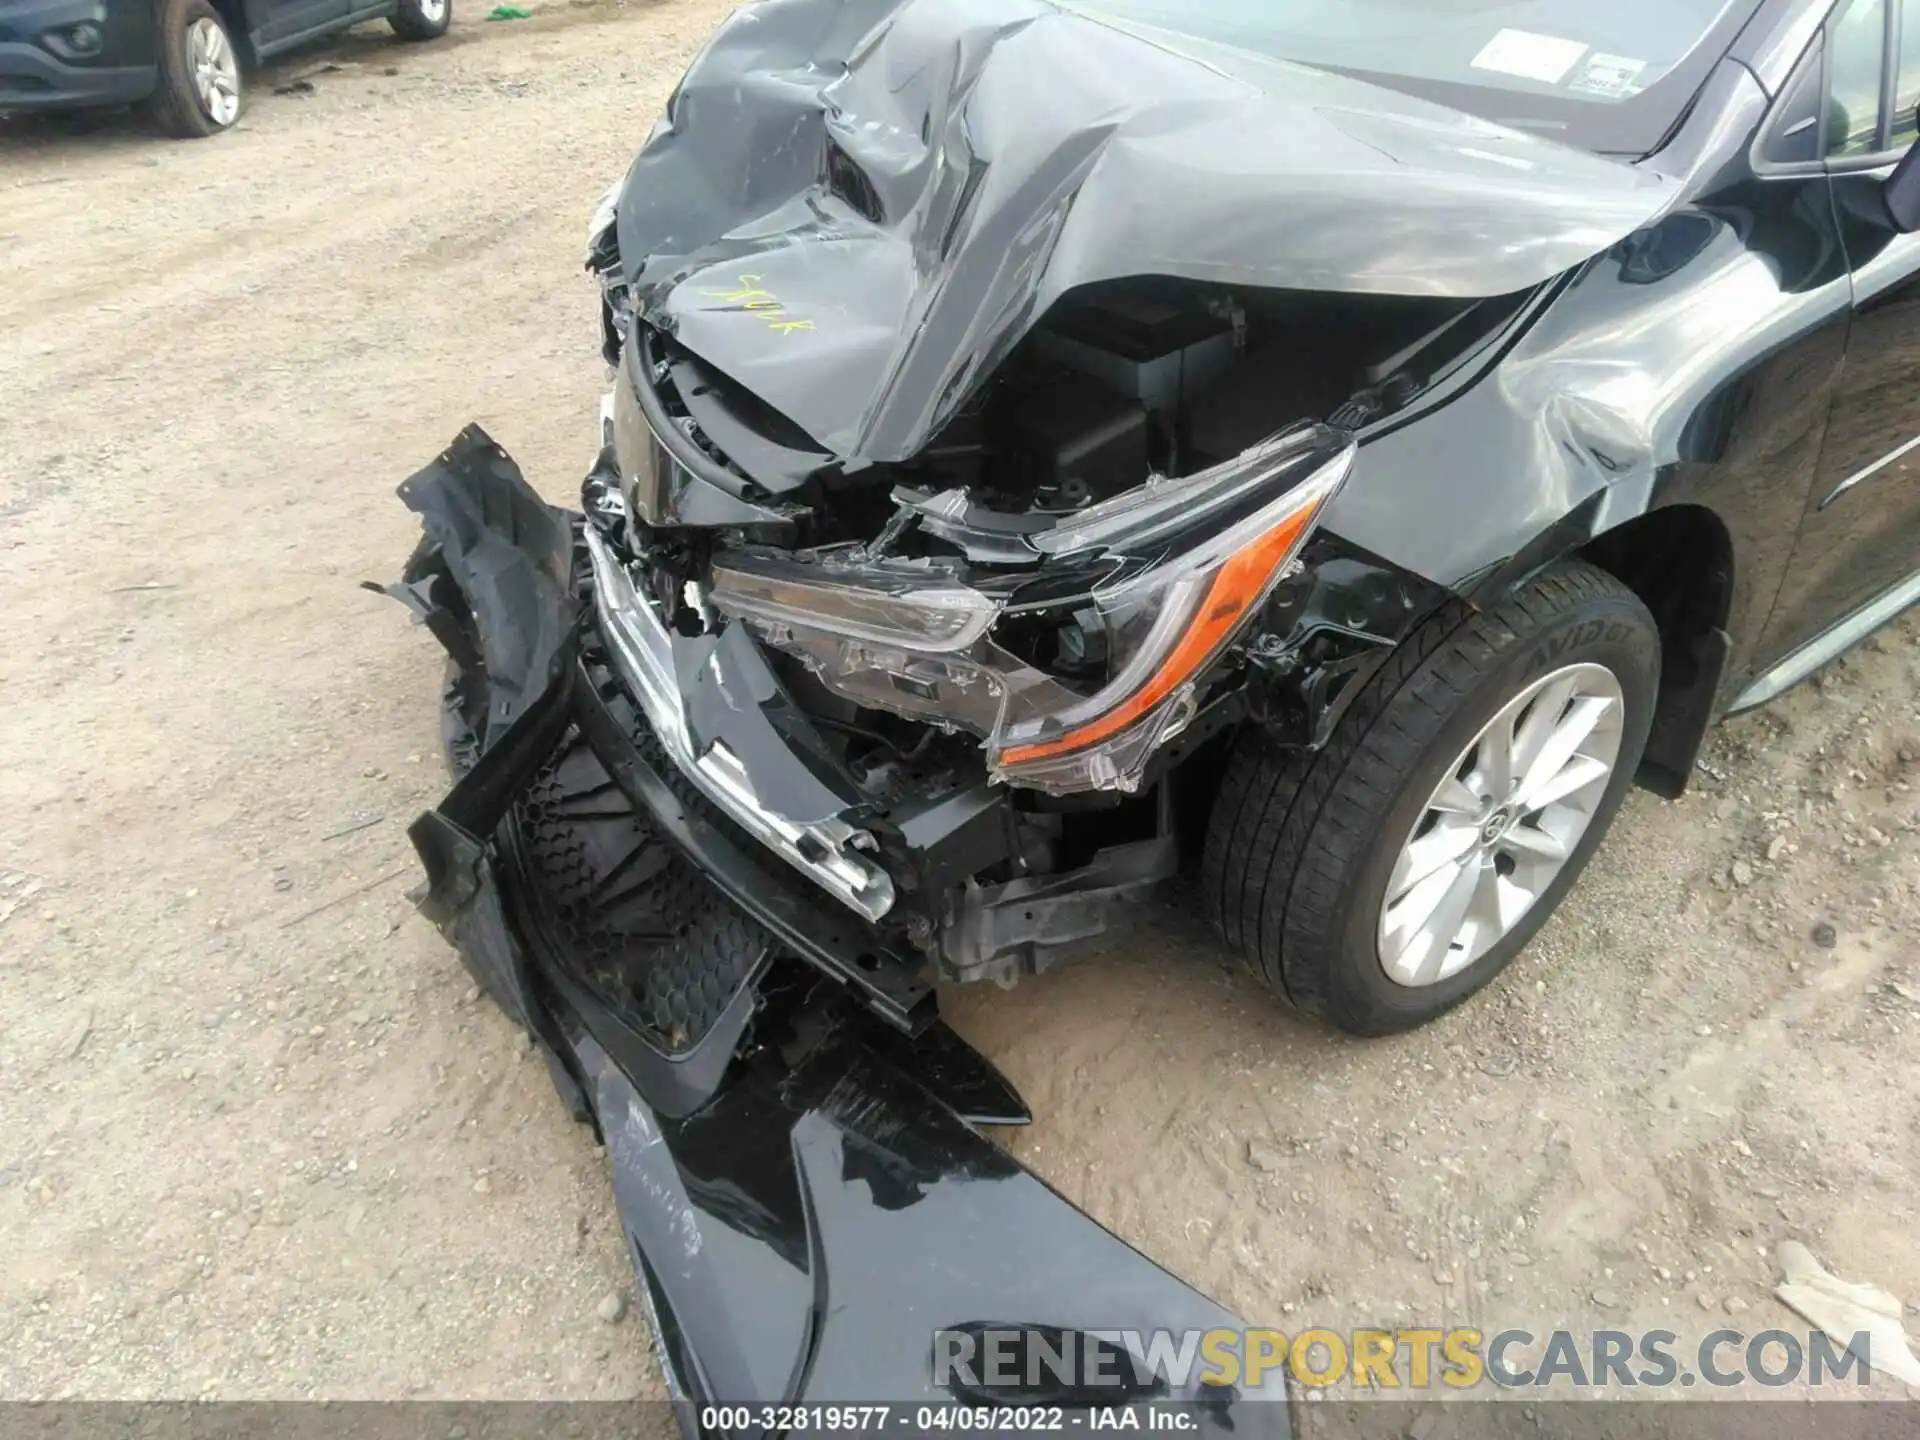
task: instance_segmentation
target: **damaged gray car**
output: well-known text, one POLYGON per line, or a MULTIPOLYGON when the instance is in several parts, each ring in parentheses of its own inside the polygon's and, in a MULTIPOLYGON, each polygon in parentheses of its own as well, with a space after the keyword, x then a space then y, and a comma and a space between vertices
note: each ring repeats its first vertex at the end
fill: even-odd
MULTIPOLYGON (((1706 0, 1594 10, 1565 0, 1487 6, 1084 0, 768 0, 740 8, 695 62, 588 236, 612 385, 577 513, 544 505, 493 439, 473 428, 402 489, 427 533, 396 588, 448 648, 447 738, 459 783, 413 832, 431 879, 426 905, 509 1012, 542 1039, 560 1085, 603 1131, 675 1378, 692 1397, 763 1397, 926 1384, 924 1311, 829 1221, 886 1211, 895 1259, 952 1242, 937 1195, 997 1193, 998 1278, 955 1281, 938 1308, 955 1325, 1030 1316, 1055 1334, 1212 1308, 1111 1239, 1059 1241, 1062 1205, 971 1128, 1024 1119, 1018 1095, 937 1021, 936 987, 1035 975, 1168 893, 1197 905, 1275 995, 1361 1035, 1422 1024, 1482 988, 1523 949, 1585 869, 1634 783, 1677 796, 1715 718, 1773 697, 1920 599, 1920 482, 1902 461, 1920 428, 1920 187, 1902 26, 1913 0, 1706 0), (778 1334, 729 1307, 770 1275, 793 1294, 778 1334), (833 1371, 835 1325, 900 1362, 833 1371), (809 1285, 855 1271, 853 1307, 828 1311, 809 1285)), ((1173 1395, 1169 1378, 1134 1367, 1139 1395, 1173 1395)))

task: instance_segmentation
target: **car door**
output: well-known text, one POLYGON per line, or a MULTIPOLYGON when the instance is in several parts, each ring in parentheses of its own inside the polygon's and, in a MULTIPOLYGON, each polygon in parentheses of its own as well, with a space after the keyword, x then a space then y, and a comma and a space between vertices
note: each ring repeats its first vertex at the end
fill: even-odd
POLYGON ((266 55, 336 23, 345 18, 354 7, 354 0, 247 0, 248 20, 254 31, 254 43, 258 53, 266 55))
POLYGON ((1853 278, 1853 323, 1816 480, 1788 576, 1776 605, 1764 653, 1787 659, 1778 678, 1787 683, 1843 649, 1920 597, 1920 235, 1897 233, 1883 203, 1884 182, 1920 134, 1920 0, 1851 0, 1837 8, 1828 30, 1822 139, 1840 228, 1853 278))

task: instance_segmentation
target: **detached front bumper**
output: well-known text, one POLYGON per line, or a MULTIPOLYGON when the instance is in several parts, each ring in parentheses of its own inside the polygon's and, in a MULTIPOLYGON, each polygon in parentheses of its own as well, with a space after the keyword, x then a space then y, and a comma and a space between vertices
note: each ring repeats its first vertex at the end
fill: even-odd
POLYGON ((1197 1400, 1192 1429, 1287 1435, 1288 1414, 1278 1377, 1261 1393, 1211 1387, 1145 1360, 1153 1334, 1233 1328, 1231 1317, 1087 1219, 972 1128, 1025 1121, 1022 1102, 992 1067, 938 1023, 931 994, 859 924, 759 853, 768 843, 754 793, 699 762, 723 743, 750 772, 757 731, 719 717, 730 703, 778 733, 772 695, 749 707, 753 669, 714 648, 690 674, 681 637, 640 627, 604 635, 581 592, 621 579, 571 515, 547 508, 485 433, 471 428, 401 491, 427 533, 395 594, 431 627, 454 660, 445 713, 455 787, 411 829, 429 878, 422 905, 509 1016, 535 1036, 576 1116, 596 1125, 607 1146, 616 1198, 688 1431, 704 1428, 700 1406, 720 1402, 1024 1403, 1078 1408, 1158 1400, 1197 1400), (581 926, 556 923, 548 856, 580 843, 572 821, 604 823, 616 798, 688 858, 771 937, 761 960, 730 972, 700 1031, 671 1046, 632 1022, 619 1003, 623 953, 582 954, 581 926), (988 1327, 1074 1344, 1083 1359, 1071 1376, 1016 1363, 1018 1384, 997 1386, 935 1367, 935 1333, 976 1334, 988 1327), (557 757, 564 756, 591 808, 547 804, 557 757), (654 710, 686 718, 680 734, 646 723, 654 710))

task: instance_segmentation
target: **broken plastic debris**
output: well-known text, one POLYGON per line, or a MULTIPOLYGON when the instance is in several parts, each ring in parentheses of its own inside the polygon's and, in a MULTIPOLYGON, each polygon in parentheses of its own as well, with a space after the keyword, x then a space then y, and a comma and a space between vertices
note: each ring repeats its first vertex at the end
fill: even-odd
POLYGON ((1872 1352, 1863 1356, 1874 1368, 1910 1385, 1920 1385, 1920 1363, 1909 1347, 1901 1322, 1902 1304, 1897 1298, 1874 1286, 1845 1281, 1827 1271, 1805 1246, 1791 1240, 1779 1244, 1775 1254, 1785 1280, 1773 1292, 1780 1300, 1835 1341, 1850 1345, 1856 1335, 1866 1334, 1872 1352))
POLYGON ((483 17, 489 21, 501 21, 531 18, 531 12, 516 5, 502 4, 496 6, 483 17))

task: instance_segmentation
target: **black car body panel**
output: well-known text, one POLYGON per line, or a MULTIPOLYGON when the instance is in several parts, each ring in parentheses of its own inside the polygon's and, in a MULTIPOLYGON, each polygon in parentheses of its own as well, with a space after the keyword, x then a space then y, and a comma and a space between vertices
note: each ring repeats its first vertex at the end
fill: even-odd
MULTIPOLYGON (((1123 1332, 1202 1332, 1236 1326, 1233 1318, 1094 1224, 972 1127, 1026 1122, 1025 1105, 992 1066, 931 1019, 911 1036, 842 1001, 831 982, 768 1029, 770 978, 761 966, 742 972, 716 1018, 676 1054, 636 1027, 589 977, 578 931, 540 920, 545 893, 539 851, 578 843, 528 802, 529 789, 561 734, 593 713, 572 565, 579 517, 548 509, 490 438, 472 428, 402 490, 427 536, 396 595, 432 627, 463 676, 485 675, 485 703, 447 709, 455 788, 411 830, 429 876, 423 906, 512 1021, 537 1038, 565 1098, 605 1141, 617 1203, 689 1433, 702 1429, 701 1406, 727 1402, 1020 1402, 1083 1408, 1149 1400, 1202 1400, 1201 1430, 1270 1437, 1290 1434, 1285 1391, 1215 1388, 1155 1370, 1123 1332), (976 1376, 944 1377, 934 1367, 934 1333, 986 1327, 1108 1338, 1113 1382, 994 1389, 976 1376)), ((846 978, 830 962, 820 965, 829 982, 846 978)))
POLYGON ((1847 346, 1851 277, 1823 180, 1775 181, 1750 174, 1745 153, 1767 102, 1749 71, 1731 64, 1715 81, 1716 114, 1731 121, 1706 138, 1710 148, 1686 158, 1687 203, 1585 264, 1501 362, 1494 383, 1474 385, 1443 406, 1403 417, 1364 443, 1364 478, 1341 495, 1328 527, 1450 588, 1471 591, 1486 582, 1504 583, 1652 510, 1681 505, 1703 506, 1734 530, 1734 589, 1720 624, 1738 637, 1736 670, 1753 662, 1794 541, 1825 434, 1827 412, 1847 346), (1475 525, 1447 524, 1462 502, 1469 487, 1475 525))

